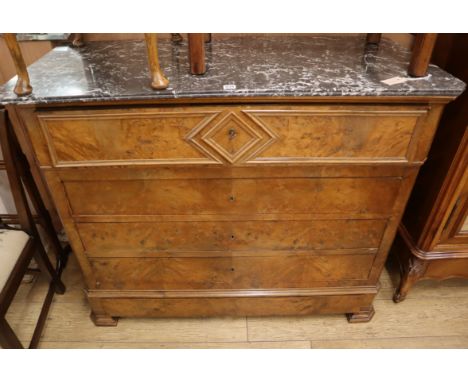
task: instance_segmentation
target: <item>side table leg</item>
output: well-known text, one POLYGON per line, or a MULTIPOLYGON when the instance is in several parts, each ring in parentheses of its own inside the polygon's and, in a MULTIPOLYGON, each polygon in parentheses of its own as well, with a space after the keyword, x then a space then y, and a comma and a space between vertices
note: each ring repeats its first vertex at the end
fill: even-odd
POLYGON ((18 78, 14 90, 15 94, 19 96, 23 96, 31 94, 32 88, 30 84, 30 80, 26 65, 21 51, 20 47, 16 38, 16 34, 12 33, 5 33, 4 36, 5 41, 8 48, 12 57, 18 78))
POLYGON ((189 46, 189 50, 190 70, 192 74, 200 75, 206 73, 205 52, 205 48, 204 44, 205 38, 203 33, 189 33, 188 36, 189 46))
POLYGON ((157 34, 153 33, 145 33, 145 37, 147 50, 150 69, 151 75, 151 84, 152 88, 160 90, 168 88, 169 81, 164 75, 160 67, 158 54, 157 39, 157 34))
POLYGON ((413 47, 411 59, 408 69, 408 75, 416 77, 422 77, 427 75, 428 68, 429 64, 436 41, 437 37, 437 33, 423 33, 416 35, 413 47))

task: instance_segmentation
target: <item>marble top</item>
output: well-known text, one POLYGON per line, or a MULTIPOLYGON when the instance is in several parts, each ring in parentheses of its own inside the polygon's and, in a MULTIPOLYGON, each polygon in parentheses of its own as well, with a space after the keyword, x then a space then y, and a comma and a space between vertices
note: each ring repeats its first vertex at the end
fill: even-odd
POLYGON ((151 89, 145 45, 143 41, 89 42, 83 48, 57 47, 29 67, 33 93, 26 97, 17 97, 13 92, 15 78, 0 87, 0 103, 37 103, 110 101, 213 97, 346 96, 457 96, 464 90, 464 83, 432 64, 427 77, 415 79, 406 75, 410 52, 394 42, 383 39, 378 50, 365 50, 365 36, 271 36, 264 37, 252 36, 247 37, 218 38, 214 36, 212 43, 206 45, 207 73, 200 76, 190 75, 186 40, 179 46, 163 39, 159 45, 161 65, 170 82, 168 89, 159 91, 151 89), (394 77, 404 77, 407 81, 391 85, 381 82, 394 77))

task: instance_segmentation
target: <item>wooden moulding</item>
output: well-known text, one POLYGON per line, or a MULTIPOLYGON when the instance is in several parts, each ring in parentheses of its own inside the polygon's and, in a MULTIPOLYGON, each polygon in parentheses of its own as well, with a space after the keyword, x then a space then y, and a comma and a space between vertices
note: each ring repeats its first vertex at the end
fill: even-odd
POLYGON ((418 247, 413 240, 411 236, 403 224, 400 224, 399 229, 399 233, 401 237, 410 251, 412 255, 421 260, 426 261, 433 260, 456 259, 468 259, 468 254, 464 251, 425 251, 418 247))
POLYGON ((169 83, 168 79, 164 75, 160 67, 158 54, 157 39, 157 34, 153 33, 145 33, 145 38, 147 50, 150 69, 151 77, 151 85, 153 89, 161 90, 167 88, 169 83))
POLYGON ((30 80, 26 65, 21 51, 20 47, 16 38, 16 34, 12 33, 5 33, 4 36, 5 41, 8 48, 12 57, 18 78, 14 90, 15 94, 19 96, 24 96, 28 95, 32 93, 32 87, 30 84, 30 80))
POLYGON ((92 317, 96 326, 115 326, 117 317, 214 317, 218 316, 237 317, 247 316, 251 317, 280 316, 301 316, 315 314, 339 314, 347 311, 352 318, 349 322, 364 322, 372 318, 372 301, 375 296, 373 293, 363 295, 345 295, 278 297, 234 297, 230 298, 210 297, 196 299, 192 298, 90 298, 91 304, 96 303, 100 304, 106 313, 92 317))

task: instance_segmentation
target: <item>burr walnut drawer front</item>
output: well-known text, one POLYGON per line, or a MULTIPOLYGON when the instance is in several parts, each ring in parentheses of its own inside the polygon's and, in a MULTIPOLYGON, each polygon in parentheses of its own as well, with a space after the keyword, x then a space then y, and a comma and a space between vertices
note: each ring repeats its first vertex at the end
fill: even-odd
POLYGON ((37 114, 42 133, 33 132, 38 139, 35 143, 39 159, 55 166, 108 165, 114 163, 167 164, 230 164, 255 163, 299 163, 339 161, 350 162, 408 161, 411 153, 411 142, 419 121, 428 112, 425 108, 416 106, 336 105, 288 105, 236 105, 224 106, 157 107, 149 108, 41 112, 37 114), (39 137, 43 143, 39 145, 39 137))
POLYGON ((363 178, 331 178, 321 178, 209 179, 150 179, 73 181, 69 180, 63 182, 72 213, 76 216, 83 215, 203 215, 218 214, 225 215, 242 214, 246 215, 261 214, 340 214, 344 215, 367 214, 390 215, 401 184, 401 177, 363 178))
POLYGON ((319 255, 294 255, 293 251, 290 255, 260 256, 234 256, 227 254, 223 257, 188 257, 166 258, 90 258, 98 288, 103 289, 132 290, 164 290, 223 289, 235 289, 302 288, 324 285, 332 285, 345 280, 367 280, 375 256, 371 254, 319 255))
POLYGON ((267 252, 271 254, 287 251, 308 251, 312 253, 331 253, 337 250, 369 249, 375 251, 379 246, 386 226, 387 220, 366 219, 358 220, 354 219, 328 220, 242 221, 179 221, 157 222, 95 223, 75 223, 87 256, 92 257, 126 257, 135 256, 148 257, 189 256, 190 254, 207 252, 207 255, 223 251, 240 251, 244 253, 267 252))

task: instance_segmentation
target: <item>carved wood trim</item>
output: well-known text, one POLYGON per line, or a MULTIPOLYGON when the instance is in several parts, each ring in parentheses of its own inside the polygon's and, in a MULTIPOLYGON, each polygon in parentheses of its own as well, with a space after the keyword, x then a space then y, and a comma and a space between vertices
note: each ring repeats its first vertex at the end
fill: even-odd
POLYGON ((435 251, 425 251, 419 248, 416 244, 404 225, 401 223, 399 226, 399 232, 405 243, 408 248, 414 256, 424 261, 435 260, 439 260, 453 258, 468 258, 468 252, 459 252, 453 251, 449 252, 435 251))
POLYGON ((460 149, 456 154, 453 160, 448 173, 438 195, 421 236, 422 240, 420 244, 422 247, 433 249, 440 244, 450 244, 450 235, 454 236, 453 225, 447 224, 456 202, 463 188, 468 181, 468 129, 464 135, 462 141, 459 145, 460 149), (432 227, 436 227, 435 231, 432 227))
MULTIPOLYGON (((287 96, 279 96, 274 98, 259 96, 245 96, 239 97, 227 96, 220 98, 211 97, 201 98, 192 98, 188 101, 186 98, 160 99, 142 99, 134 100, 124 99, 117 102, 119 106, 145 107, 152 106, 180 106, 190 104, 190 106, 203 106, 216 104, 221 105, 247 104, 254 105, 266 104, 271 105, 281 105, 287 103, 294 105, 304 105, 312 103, 316 105, 326 105, 335 102, 343 105, 364 106, 381 105, 383 102, 389 105, 401 105, 402 101, 401 97, 393 96, 314 96, 295 97, 287 96)), ((456 98, 456 96, 411 96, 405 98, 405 106, 419 107, 424 104, 439 105, 443 106, 456 98)), ((56 110, 61 107, 74 108, 83 110, 83 102, 69 100, 66 102, 57 102, 53 104, 48 104, 44 103, 35 105, 25 104, 21 105, 21 108, 37 108, 41 111, 50 110, 56 110)), ((95 108, 115 106, 117 101, 113 101, 102 100, 96 101, 86 106, 87 110, 91 110, 95 108)))
POLYGON ((231 297, 282 297, 307 296, 353 295, 376 294, 380 288, 379 286, 359 286, 357 287, 334 287, 312 288, 303 289, 295 288, 276 289, 240 290, 231 289, 227 290, 218 290, 214 289, 206 290, 170 290, 130 291, 100 290, 91 289, 86 291, 88 298, 203 298, 214 297, 218 298, 231 297))
POLYGON ((334 249, 317 249, 313 248, 304 250, 299 249, 283 250, 272 249, 252 250, 235 250, 231 249, 217 250, 155 250, 154 253, 139 253, 136 251, 125 251, 121 254, 112 253, 106 254, 100 252, 96 255, 84 249, 89 259, 120 258, 128 257, 128 253, 132 252, 132 257, 145 259, 154 258, 171 258, 175 257, 180 258, 217 258, 228 257, 237 258, 244 257, 270 257, 305 256, 344 256, 367 255, 371 256, 376 255, 378 248, 356 248, 334 249))
POLYGON ((168 221, 245 221, 282 220, 320 220, 341 219, 345 220, 354 219, 368 219, 372 220, 381 219, 387 219, 391 213, 385 214, 355 213, 339 214, 318 214, 286 214, 275 214, 227 215, 217 215, 213 214, 197 215, 98 215, 72 215, 73 219, 78 223, 121 222, 150 222, 155 221, 159 222, 168 221))

